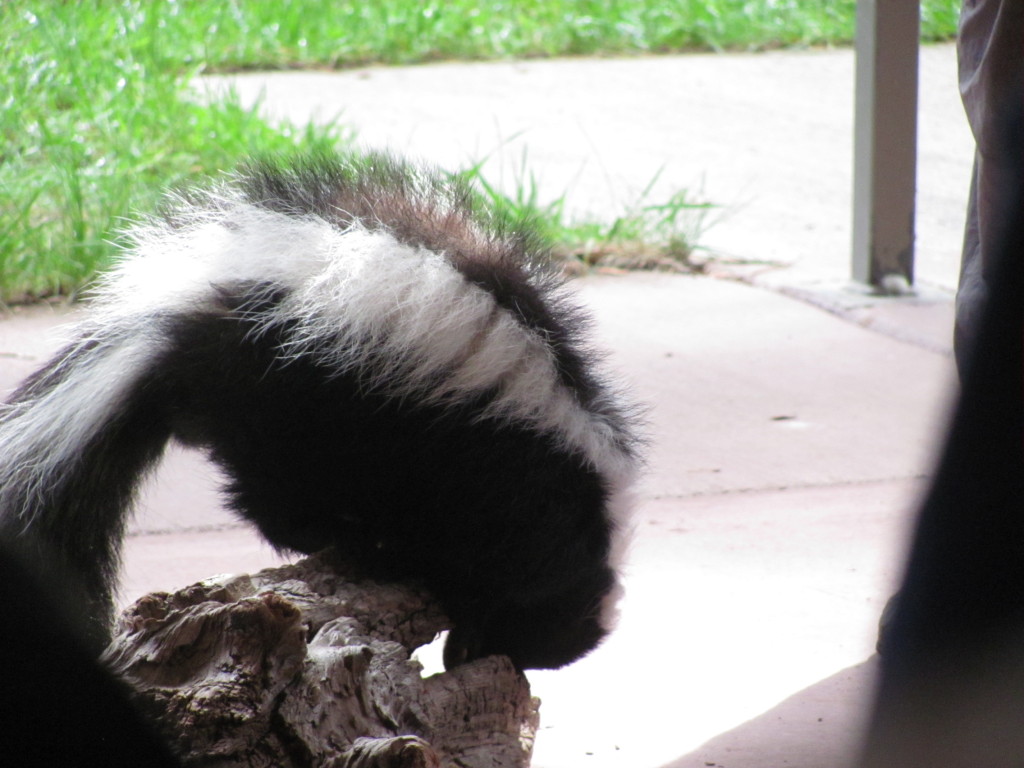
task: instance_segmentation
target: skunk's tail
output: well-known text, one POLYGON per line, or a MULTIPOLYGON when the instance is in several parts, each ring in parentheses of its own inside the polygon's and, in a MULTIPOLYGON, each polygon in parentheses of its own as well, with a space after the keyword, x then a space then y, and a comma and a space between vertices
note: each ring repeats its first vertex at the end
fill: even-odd
POLYGON ((171 431, 156 369, 163 344, 153 336, 152 323, 87 329, 15 391, 7 403, 0 405, 0 534, 55 568, 70 604, 82 599, 97 640, 105 638, 113 605, 112 592, 127 515, 142 478, 160 457, 171 431))

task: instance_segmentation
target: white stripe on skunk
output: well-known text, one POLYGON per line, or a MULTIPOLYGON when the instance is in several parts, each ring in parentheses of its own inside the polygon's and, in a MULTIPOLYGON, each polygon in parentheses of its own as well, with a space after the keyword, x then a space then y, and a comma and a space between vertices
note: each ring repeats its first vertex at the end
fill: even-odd
POLYGON ((0 531, 20 537, 69 569, 106 616, 125 522, 138 484, 172 437, 205 449, 227 472, 230 504, 276 546, 309 553, 333 545, 340 560, 380 578, 420 578, 442 601, 455 623, 445 653, 449 665, 490 653, 506 653, 521 667, 559 667, 592 649, 608 630, 618 584, 612 560, 623 536, 625 501, 638 463, 634 412, 594 371, 594 355, 580 340, 585 320, 548 267, 539 241, 475 210, 472 194, 459 181, 378 156, 356 162, 323 157, 299 159, 287 168, 272 162, 255 163, 218 188, 174 198, 162 217, 134 228, 126 257, 101 282, 91 315, 70 346, 19 388, 0 414, 0 531))

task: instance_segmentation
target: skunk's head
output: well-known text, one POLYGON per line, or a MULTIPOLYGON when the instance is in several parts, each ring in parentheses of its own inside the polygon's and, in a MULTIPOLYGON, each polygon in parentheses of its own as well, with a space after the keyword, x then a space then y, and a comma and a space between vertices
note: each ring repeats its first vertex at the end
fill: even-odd
POLYGON ((619 587, 613 569, 600 566, 577 581, 573 587, 542 601, 525 605, 507 604, 494 605, 484 614, 475 614, 471 620, 455 620, 455 625, 449 633, 444 650, 444 666, 449 669, 472 660, 492 655, 507 655, 518 669, 556 669, 575 661, 595 649, 609 632, 619 587))

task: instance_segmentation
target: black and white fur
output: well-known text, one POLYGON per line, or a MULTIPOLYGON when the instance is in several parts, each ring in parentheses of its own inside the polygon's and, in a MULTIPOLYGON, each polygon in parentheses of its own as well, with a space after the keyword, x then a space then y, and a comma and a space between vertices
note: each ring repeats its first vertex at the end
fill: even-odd
POLYGON ((102 282, 88 318, 65 349, 18 388, 0 414, 0 533, 21 538, 70 569, 108 622, 123 532, 137 487, 171 438, 202 449, 228 473, 228 503, 278 548, 307 553, 334 546, 342 560, 373 576, 421 579, 444 604, 455 624, 445 651, 448 666, 491 653, 507 653, 520 668, 559 667, 592 650, 609 629, 617 588, 614 558, 624 527, 625 498, 638 461, 633 413, 594 371, 593 354, 581 339, 584 322, 533 240, 475 211, 470 193, 457 181, 379 156, 363 162, 311 157, 285 166, 256 162, 215 189, 176 196, 161 217, 134 228, 125 257, 102 282))

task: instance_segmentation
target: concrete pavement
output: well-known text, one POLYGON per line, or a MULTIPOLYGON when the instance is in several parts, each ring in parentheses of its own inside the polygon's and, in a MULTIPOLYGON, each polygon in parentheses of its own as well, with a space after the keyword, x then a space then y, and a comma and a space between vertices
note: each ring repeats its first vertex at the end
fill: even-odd
MULTIPOLYGON (((626 59, 574 59, 362 69, 341 73, 295 72, 203 78, 195 87, 199 95, 232 89, 245 106, 260 103, 263 114, 301 124, 338 117, 363 146, 386 147, 454 169, 482 162, 488 181, 512 190, 525 174, 536 182, 541 201, 563 196, 571 214, 614 218, 656 178, 647 200, 658 204, 680 189, 721 206, 702 223, 711 225, 700 241, 721 256, 753 261, 766 280, 778 264, 788 265, 777 277, 781 284, 833 282, 849 275, 854 59, 850 49, 735 55, 702 54, 626 59)), ((920 59, 918 242, 917 272, 924 284, 950 289, 955 286, 973 144, 958 97, 955 55, 952 45, 923 47, 920 59)))
MULTIPOLYGON (((957 100, 952 48, 923 49, 918 261, 924 298, 880 299, 848 286, 852 52, 841 51, 487 64, 241 76, 229 80, 244 102, 263 92, 263 109, 296 121, 339 113, 367 145, 386 146, 453 167, 493 152, 493 179, 512 172, 524 151, 545 195, 567 194, 573 209, 609 215, 664 166, 653 196, 703 184, 704 197, 725 206, 701 241, 721 257, 709 278, 645 274, 591 276, 574 282, 615 368, 649 407, 652 442, 649 471, 641 493, 620 629, 605 646, 569 669, 529 675, 543 703, 534 763, 539 768, 581 766, 775 768, 843 765, 854 747, 871 682, 875 621, 898 576, 905 535, 938 446, 954 375, 949 343, 954 285, 971 147, 957 100)), ((218 573, 256 569, 275 562, 273 552, 217 508, 215 475, 193 457, 174 452, 148 489, 127 547, 123 600, 218 573)), ((0 390, 5 391, 42 360, 55 343, 51 330, 67 313, 34 307, 0 321, 0 390)), ((226 87, 219 78, 197 87, 226 87)))

